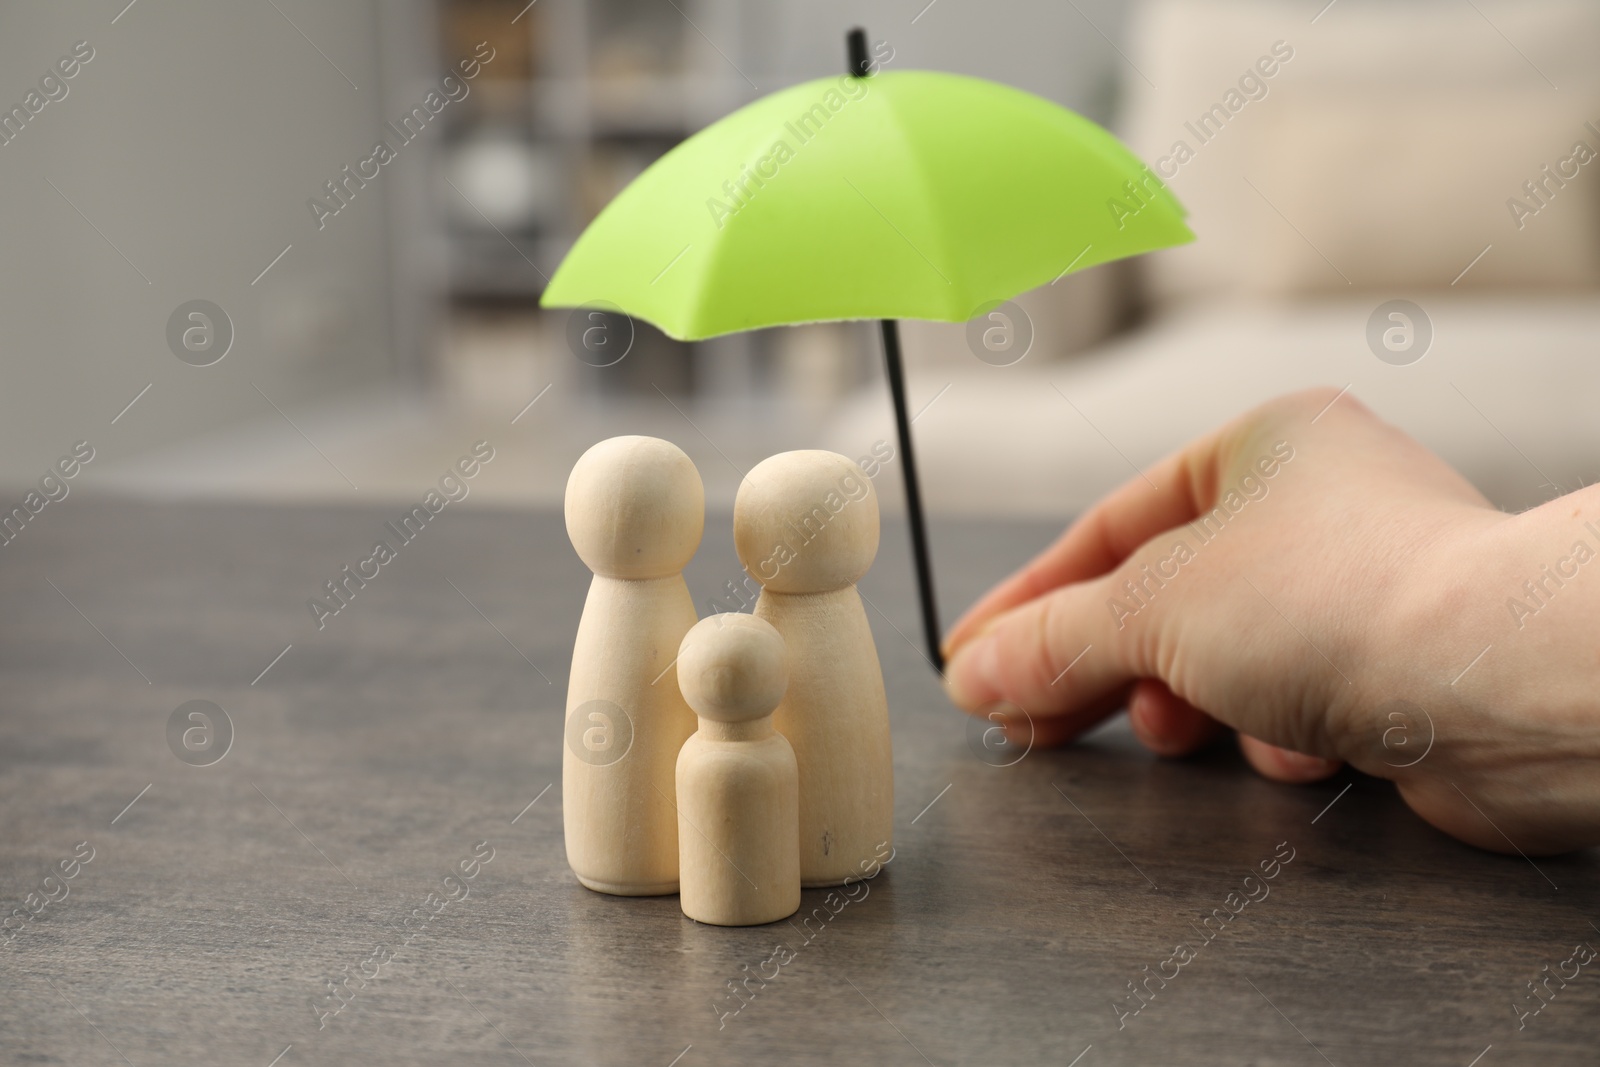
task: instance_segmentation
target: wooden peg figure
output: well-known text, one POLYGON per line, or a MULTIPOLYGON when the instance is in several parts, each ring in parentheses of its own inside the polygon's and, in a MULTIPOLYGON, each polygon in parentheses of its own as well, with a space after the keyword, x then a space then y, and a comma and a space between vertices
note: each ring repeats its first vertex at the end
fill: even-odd
POLYGON ((763 587, 753 614, 771 623, 785 641, 790 667, 790 683, 773 723, 793 746, 800 775, 801 884, 807 888, 839 885, 882 862, 880 848, 892 847, 893 775, 889 719, 883 678, 868 620, 855 584, 873 563, 879 540, 879 505, 870 481, 853 461, 834 452, 809 450, 775 454, 751 470, 737 492, 734 519, 735 546, 743 566, 763 587))
POLYGON ((726 612, 699 621, 686 636, 679 651, 678 678, 685 699, 699 718, 699 730, 684 744, 678 756, 676 772, 682 911, 696 921, 725 926, 743 926, 774 922, 792 915, 800 905, 799 806, 797 765, 789 742, 773 728, 772 713, 785 693, 788 676, 783 639, 771 625, 750 615, 726 612))
POLYGON ((666 895, 679 889, 677 825, 673 802, 675 760, 695 721, 679 690, 673 664, 680 643, 697 616, 681 572, 698 548, 704 525, 704 488, 692 461, 671 442, 633 435, 605 440, 589 449, 572 469, 565 495, 566 527, 575 550, 594 574, 577 632, 569 680, 563 760, 564 829, 569 864, 581 882, 592 890, 621 895, 666 895))

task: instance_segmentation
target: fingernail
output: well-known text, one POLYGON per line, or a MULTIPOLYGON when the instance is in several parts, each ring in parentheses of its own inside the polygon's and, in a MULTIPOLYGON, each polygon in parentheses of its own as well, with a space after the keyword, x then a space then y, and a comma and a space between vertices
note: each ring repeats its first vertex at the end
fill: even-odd
POLYGON ((950 699, 959 706, 970 711, 976 711, 994 691, 997 653, 996 642, 991 638, 981 638, 967 643, 946 666, 945 687, 950 699))

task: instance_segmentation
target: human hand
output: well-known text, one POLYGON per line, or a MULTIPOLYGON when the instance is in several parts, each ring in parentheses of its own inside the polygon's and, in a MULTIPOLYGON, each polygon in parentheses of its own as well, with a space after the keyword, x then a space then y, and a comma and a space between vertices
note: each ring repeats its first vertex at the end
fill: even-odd
POLYGON ((1590 636, 1600 604, 1600 573, 1540 609, 1538 634, 1508 614, 1505 597, 1563 548, 1586 515, 1600 533, 1600 494, 1586 490, 1516 517, 1501 513, 1447 464, 1350 398, 1328 388, 1278 398, 1190 445, 1121 487, 1074 523, 1056 543, 972 606, 946 639, 947 687, 954 702, 974 714, 1000 714, 1009 728, 1044 746, 1069 742, 1125 705, 1136 737, 1162 756, 1191 753, 1231 726, 1249 763, 1269 778, 1294 782, 1326 778, 1344 763, 1397 782, 1404 799, 1423 818, 1456 837, 1492 850, 1552 851, 1600 841, 1600 662, 1590 636), (1511 650, 1481 664, 1472 657, 1496 642, 1511 650), (1398 706, 1412 709, 1404 723, 1385 713, 1398 706))

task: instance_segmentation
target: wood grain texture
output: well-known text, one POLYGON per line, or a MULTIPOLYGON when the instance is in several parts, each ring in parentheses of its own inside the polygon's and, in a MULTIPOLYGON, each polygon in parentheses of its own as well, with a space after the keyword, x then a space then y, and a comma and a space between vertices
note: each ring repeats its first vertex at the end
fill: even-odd
MULTIPOLYGON (((0 950, 0 1063, 99 1064, 132 1064, 222 1064, 277 1065, 590 1064, 917 1064, 1104 1064, 1437 1065, 1500 1064, 1593 1065, 1600 1024, 1600 977, 1586 969, 1520 1031, 1510 1006, 1527 982, 1585 940, 1600 947, 1600 853, 1528 861, 1473 851, 1422 825, 1383 782, 1352 776, 1301 789, 1255 779, 1227 747, 1181 763, 1153 760, 1116 724, 1069 750, 1033 752, 1004 769, 982 763, 911 640, 917 620, 902 527, 886 521, 880 558, 862 585, 885 671, 896 744, 895 858, 865 892, 807 891, 792 925, 712 929, 684 918, 674 897, 621 899, 583 890, 564 861, 559 793, 564 676, 590 575, 567 545, 561 516, 451 507, 319 632, 304 601, 373 541, 394 509, 155 505, 102 500, 77 489, 0 553, 0 892, 15 906, 83 840, 97 850, 69 890, 0 950), (1121 1031, 1111 1005, 1146 965, 1155 969, 1283 841, 1296 858, 1121 1031), (216 701, 236 727, 231 751, 210 768, 181 764, 164 737, 171 711, 191 698, 216 701), (349 1003, 320 1029, 313 1008, 336 978, 349 1003), (495 851, 469 880, 460 869, 482 841, 495 851), (449 876, 471 894, 452 901, 449 876)), ((1057 527, 934 524, 931 533, 947 615, 1046 543, 1057 527)), ((726 516, 713 516, 687 582, 701 605, 738 573, 726 516)))

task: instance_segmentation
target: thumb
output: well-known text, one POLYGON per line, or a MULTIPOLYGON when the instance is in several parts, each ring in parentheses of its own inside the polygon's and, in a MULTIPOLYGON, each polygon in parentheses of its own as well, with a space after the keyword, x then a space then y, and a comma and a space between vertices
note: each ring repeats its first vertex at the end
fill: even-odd
POLYGON ((946 687, 953 702, 970 712, 982 714, 1000 704, 1010 704, 1033 718, 1060 718, 1047 732, 1063 739, 1086 730, 1115 710, 1105 700, 1141 675, 1138 647, 1108 607, 1109 577, 1065 586, 1006 611, 989 621, 982 632, 962 645, 946 667, 946 687))

